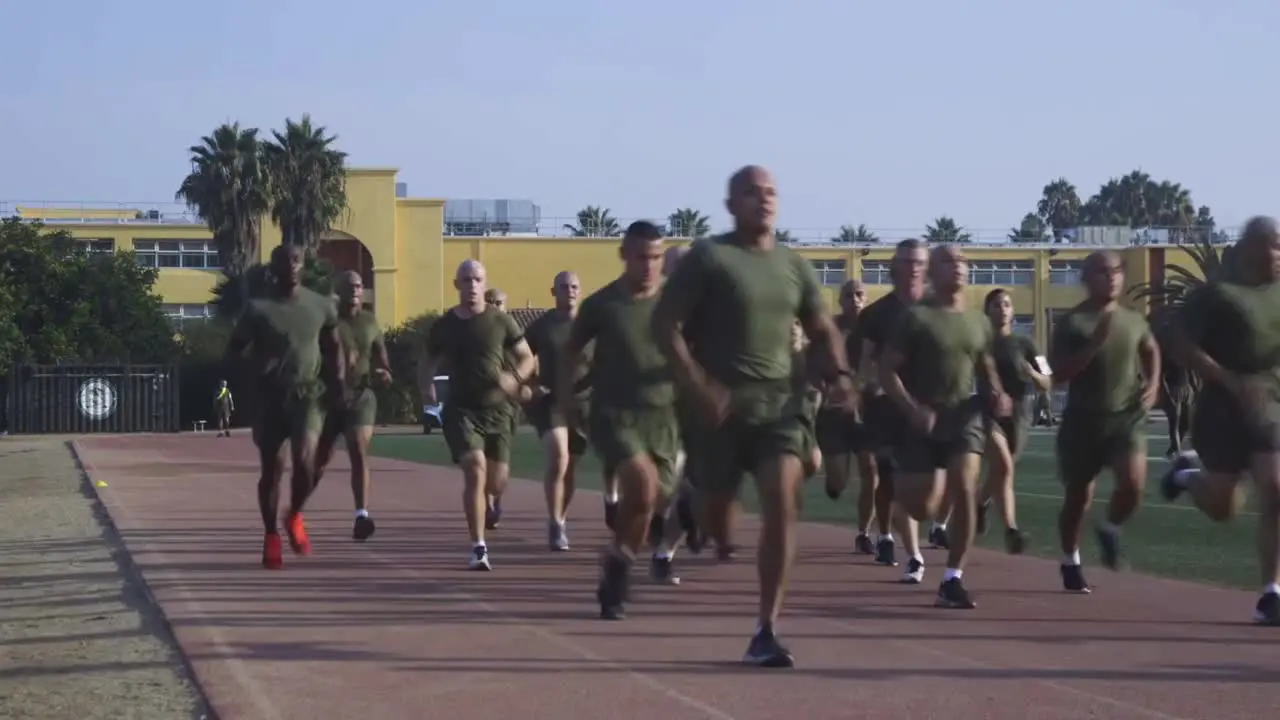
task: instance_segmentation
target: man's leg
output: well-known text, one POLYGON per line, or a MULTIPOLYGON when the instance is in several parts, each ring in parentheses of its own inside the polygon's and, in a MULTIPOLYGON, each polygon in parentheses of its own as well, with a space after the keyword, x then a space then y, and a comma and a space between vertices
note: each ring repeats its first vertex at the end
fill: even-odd
POLYGON ((254 438, 258 448, 261 472, 257 486, 257 497, 264 530, 264 543, 262 557, 263 566, 268 569, 280 569, 283 565, 281 540, 278 529, 279 515, 279 494, 285 459, 285 444, 287 440, 287 432, 279 427, 278 417, 259 418, 254 427, 254 438))
POLYGON ((963 609, 972 609, 975 605, 963 585, 962 578, 966 558, 975 538, 976 522, 976 492, 981 463, 981 454, 970 448, 962 448, 961 452, 953 453, 949 459, 946 474, 947 491, 951 498, 952 517, 953 521, 949 533, 949 543, 947 565, 939 590, 936 604, 940 607, 963 609))
POLYGON ((566 481, 571 461, 568 445, 569 429, 563 426, 553 427, 544 426, 540 428, 545 458, 544 476, 543 480, 545 501, 548 514, 548 542, 550 549, 557 551, 566 551, 570 548, 565 530, 566 490, 566 481))
POLYGON ((602 576, 597 592, 602 619, 619 620, 625 617, 625 602, 628 598, 631 568, 645 540, 649 521, 657 502, 659 470, 647 452, 641 451, 616 462, 614 475, 618 480, 621 490, 615 522, 614 538, 602 557, 602 576))
POLYGON ((307 414, 299 419, 300 425, 294 428, 290 441, 291 457, 291 484, 290 505, 286 520, 286 530, 291 548, 295 553, 304 555, 311 554, 311 544, 305 528, 302 512, 314 489, 316 448, 324 418, 316 408, 299 410, 307 414))
POLYGON ((485 491, 486 464, 484 436, 477 424, 476 414, 472 411, 464 411, 446 403, 442 421, 442 431, 454 462, 462 472, 463 480, 462 503, 472 547, 469 556, 468 565, 471 570, 491 570, 485 538, 484 519, 487 507, 485 491))
POLYGON ((1061 572, 1064 591, 1087 594, 1092 590, 1085 580, 1082 570, 1079 549, 1082 538, 1085 517, 1092 503, 1096 478, 1105 464, 1104 449, 1100 448, 1102 437, 1089 426, 1093 424, 1092 418, 1064 418, 1057 436, 1056 449, 1060 478, 1064 485, 1064 495, 1058 521, 1060 546, 1063 553, 1061 572))
POLYGON ((497 529, 501 519, 501 499, 507 490, 510 474, 510 446, 517 426, 511 417, 500 417, 486 418, 485 425, 484 444, 486 461, 485 484, 485 493, 487 500, 487 507, 485 521, 487 529, 497 529))
POLYGON ((909 557, 900 581, 910 584, 919 584, 923 579, 925 567, 919 543, 919 524, 938 517, 946 501, 945 467, 940 467, 947 459, 939 456, 938 446, 929 438, 913 431, 904 431, 894 451, 894 523, 909 557))
POLYGON ((325 420, 317 442, 314 461, 315 468, 313 483, 313 492, 318 486, 332 460, 333 453, 338 439, 344 435, 345 413, 338 411, 332 411, 326 414, 325 420))
POLYGON ((368 511, 368 501, 371 482, 369 468, 369 451, 374 429, 372 425, 359 424, 348 428, 346 434, 347 448, 351 466, 351 489, 356 515, 351 536, 358 541, 365 541, 374 534, 376 527, 368 511))
POLYGON ((1147 447, 1145 431, 1145 412, 1142 417, 1123 422, 1109 429, 1109 436, 1101 446, 1107 450, 1106 458, 1114 476, 1114 485, 1105 520, 1097 525, 1096 534, 1099 542, 1103 564, 1110 569, 1119 570, 1121 561, 1121 528, 1129 520, 1139 507, 1146 483, 1147 467, 1147 447))

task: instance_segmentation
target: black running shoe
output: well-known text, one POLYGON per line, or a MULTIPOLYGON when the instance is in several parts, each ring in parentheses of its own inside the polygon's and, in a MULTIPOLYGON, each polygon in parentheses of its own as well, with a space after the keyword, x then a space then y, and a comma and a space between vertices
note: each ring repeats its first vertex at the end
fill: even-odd
POLYGON ((1275 626, 1280 626, 1280 594, 1272 593, 1266 593, 1261 596, 1256 606, 1254 616, 1254 620, 1259 624, 1275 626))
POLYGON ((931 547, 939 549, 949 549, 949 544, 946 529, 939 526, 933 526, 930 531, 928 537, 928 541, 931 547))
POLYGON ((779 642, 771 626, 766 625, 760 629, 752 639, 742 660, 746 664, 760 667, 773 668, 794 668, 794 658, 790 651, 779 642))
POLYGON ((880 539, 876 545, 875 563, 880 565, 893 567, 897 565, 895 543, 891 536, 885 536, 880 539))
POLYGON ((673 585, 680 585, 680 578, 675 574, 673 566, 673 559, 669 557, 661 557, 655 556, 651 559, 650 574, 652 579, 660 584, 673 585))
POLYGON ((570 550, 570 547, 566 532, 563 524, 552 521, 548 521, 548 527, 547 531, 548 539, 548 546, 552 551, 561 552, 566 552, 570 550))
POLYGON ((648 539, 650 547, 654 549, 658 548, 662 541, 665 533, 665 515, 655 513, 650 519, 648 531, 648 539))
POLYGON ((855 554, 868 555, 875 555, 876 549, 873 545, 869 536, 865 533, 859 533, 855 539, 855 554))
POLYGON ((1085 580, 1081 565, 1064 564, 1060 566, 1061 576, 1064 590, 1068 592, 1083 594, 1087 594, 1091 593, 1091 588, 1085 580))
POLYGON ((1195 464, 1191 456, 1186 453, 1180 453, 1174 457, 1167 470, 1162 477, 1160 487, 1162 496, 1169 502, 1173 502, 1186 490, 1177 480, 1176 475, 1179 471, 1193 468, 1195 464))
POLYGON ((1016 528, 1008 528, 1005 532, 1005 546, 1008 553, 1014 555, 1024 554, 1028 538, 1028 534, 1016 528))
POLYGON ((974 609, 976 605, 965 588, 960 578, 954 576, 940 585, 935 603, 935 607, 955 609, 974 609))
POLYGON ((1105 529, 1101 527, 1096 527, 1095 532, 1100 548, 1101 561, 1105 567, 1114 571, 1121 570, 1121 553, 1119 533, 1105 529))
POLYGON ((737 547, 733 545, 717 546, 717 558, 719 561, 726 562, 736 559, 737 547))
POLYGON ((604 505, 604 515, 606 527, 610 530, 614 530, 615 526, 618 509, 618 506, 616 502, 610 503, 606 501, 604 505))
POLYGON ((601 578, 598 586, 597 597, 600 607, 600 618, 607 620, 621 620, 626 618, 625 602, 629 593, 629 581, 630 563, 611 554, 604 559, 601 578))
POLYGON ((902 584, 920 584, 923 580, 925 569, 924 563, 920 560, 913 557, 909 561, 900 580, 902 584))
POLYGON ((492 569, 487 548, 483 545, 473 546, 471 554, 468 561, 468 569, 474 571, 489 571, 492 569))
POLYGON ((993 503, 992 499, 989 498, 977 505, 976 526, 975 532, 979 536, 984 536, 988 530, 988 513, 993 503))
POLYGON ((376 529, 374 521, 367 515, 360 515, 355 518, 352 534, 353 539, 357 541, 365 541, 373 535, 376 529))

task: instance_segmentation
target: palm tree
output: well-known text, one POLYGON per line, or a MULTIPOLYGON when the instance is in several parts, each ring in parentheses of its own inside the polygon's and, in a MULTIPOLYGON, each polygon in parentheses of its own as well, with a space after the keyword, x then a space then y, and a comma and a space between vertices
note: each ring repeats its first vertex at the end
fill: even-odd
POLYGON ((281 229, 283 244, 303 247, 310 256, 314 256, 322 237, 347 210, 346 181, 346 153, 333 148, 337 135, 327 135, 326 127, 313 125, 309 114, 304 114, 299 122, 287 119, 284 131, 273 131, 274 141, 264 144, 263 153, 271 179, 272 192, 271 217, 281 229))
POLYGON ((1135 300, 1149 300, 1154 308, 1152 312, 1153 316, 1167 317, 1166 310, 1171 311, 1180 307, 1191 292, 1209 283, 1222 281, 1228 278, 1233 267, 1235 245, 1216 245, 1211 236, 1203 236, 1182 248, 1191 258, 1191 267, 1176 263, 1167 263, 1164 267, 1164 281, 1158 284, 1147 282, 1137 284, 1130 289, 1129 294, 1135 300))
POLYGON ((964 228, 960 226, 949 216, 938 216, 932 225, 927 225, 924 239, 930 243, 965 243, 970 242, 972 238, 971 234, 964 232, 964 228))
POLYGON ((577 224, 564 224, 563 228, 574 237, 616 237, 622 235, 620 223, 611 215, 610 209, 597 206, 588 206, 578 212, 576 216, 577 224))
POLYGON ((795 239, 790 231, 783 229, 775 229, 774 232, 776 243, 785 245, 794 243, 795 239))
POLYGON ((698 239, 708 236, 711 232, 709 217, 692 208, 680 208, 668 216, 668 234, 673 237, 685 237, 693 239, 698 239))
POLYGON ((1064 231, 1077 227, 1080 219, 1081 203, 1076 187, 1065 178, 1061 177, 1046 185, 1042 190, 1042 196, 1037 205, 1037 214, 1052 231, 1055 240, 1061 240, 1064 231))
POLYGON ((270 207, 269 178, 262 156, 257 128, 240 128, 239 123, 223 124, 189 148, 191 170, 175 194, 176 199, 182 201, 203 220, 210 230, 222 261, 224 273, 229 277, 241 277, 247 268, 259 259, 261 244, 261 219, 270 207))
POLYGON ((832 243, 853 244, 876 243, 880 240, 865 224, 860 224, 855 227, 850 225, 842 225, 839 230, 839 234, 831 239, 832 243))
POLYGON ((1027 213, 1022 220, 1019 227, 1010 229, 1008 239, 1012 242, 1028 242, 1033 243, 1046 242, 1049 238, 1044 221, 1035 213, 1027 213))

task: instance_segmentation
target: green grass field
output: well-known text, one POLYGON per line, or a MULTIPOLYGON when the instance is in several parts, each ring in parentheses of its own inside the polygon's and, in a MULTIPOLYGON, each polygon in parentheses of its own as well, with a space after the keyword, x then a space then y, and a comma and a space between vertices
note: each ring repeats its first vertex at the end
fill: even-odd
MULTIPOLYGON (((1149 464, 1150 480, 1143 507, 1126 528, 1125 545, 1128 560, 1134 570, 1187 580, 1252 589, 1257 585, 1255 538, 1256 516, 1251 510, 1230 525, 1213 524, 1185 501, 1172 506, 1159 496, 1157 486, 1166 461, 1153 457, 1149 464)), ((1016 479, 1019 525, 1031 535, 1030 553, 1046 557, 1058 558, 1056 524, 1062 489, 1056 477, 1052 434, 1038 430, 1033 433, 1018 466, 1016 479)), ((386 435, 375 436, 373 450, 376 455, 425 464, 450 465, 447 449, 440 435, 386 435)), ((856 493, 849 492, 837 503, 826 498, 821 478, 815 478, 806 485, 804 520, 853 527, 856 513, 856 493)), ((535 435, 524 431, 515 437, 512 452, 512 476, 531 479, 542 477, 543 453, 535 435)), ((579 475, 581 488, 599 489, 600 466, 596 458, 589 454, 579 475)), ((1163 451, 1167 443, 1162 426, 1152 424, 1148 450, 1154 455, 1163 451)), ((997 517, 993 514, 993 529, 979 542, 989 548, 1003 548, 997 517)), ((1092 511, 1096 517, 1104 510, 1111 484, 1109 475, 1099 482, 1099 500, 1092 511)), ((1096 549, 1090 534, 1082 551, 1089 562, 1096 563, 1096 549)), ((749 488, 744 494, 744 506, 750 511, 756 507, 754 494, 749 488)))

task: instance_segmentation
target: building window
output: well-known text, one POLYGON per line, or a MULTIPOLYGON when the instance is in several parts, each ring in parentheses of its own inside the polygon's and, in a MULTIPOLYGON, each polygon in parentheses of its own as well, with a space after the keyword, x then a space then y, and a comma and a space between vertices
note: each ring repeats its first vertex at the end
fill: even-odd
POLYGON ((847 275, 847 265, 845 260, 812 260, 811 264, 820 284, 824 286, 840 286, 845 282, 847 275))
POLYGON ((864 284, 871 285, 885 285, 892 284, 891 275, 891 261, 863 261, 862 265, 861 280, 864 284))
POLYGON ((161 311, 171 322, 180 327, 186 322, 197 321, 203 321, 215 317, 216 313, 216 306, 209 304, 161 304, 161 311))
POLYGON ((147 267, 201 269, 221 269, 222 263, 215 245, 212 241, 170 240, 134 240, 134 251, 140 264, 147 267))
POLYGON ((110 238, 100 239, 92 239, 87 238, 76 240, 76 245, 90 253, 112 253, 115 249, 115 244, 114 240, 110 238))
POLYGON ((1035 323, 1034 316, 1030 315, 1015 315, 1012 319, 1011 328, 1014 333, 1027 336, 1034 336, 1035 330, 1035 323))
POLYGON ((998 286, 1021 285, 1032 285, 1034 276, 1034 261, 1028 260, 1002 261, 971 261, 969 262, 970 276, 970 285, 994 285, 998 286))
POLYGON ((1079 285, 1082 280, 1081 275, 1084 263, 1080 261, 1049 260, 1049 283, 1056 285, 1079 285))

